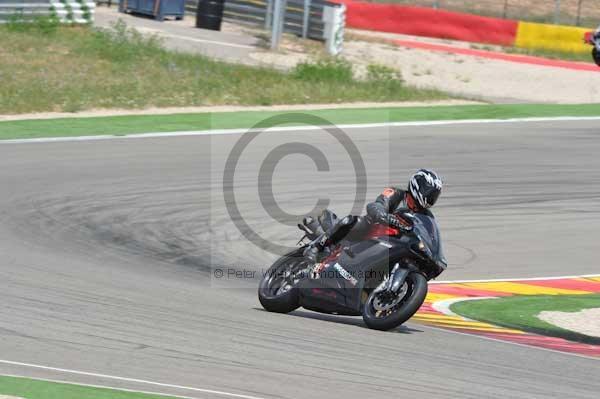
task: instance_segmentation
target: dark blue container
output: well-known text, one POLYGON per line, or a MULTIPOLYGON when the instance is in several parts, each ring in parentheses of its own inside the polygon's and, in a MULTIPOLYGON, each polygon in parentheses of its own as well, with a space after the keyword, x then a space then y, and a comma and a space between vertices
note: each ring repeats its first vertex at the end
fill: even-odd
POLYGON ((119 6, 119 11, 125 13, 127 12, 154 16, 156 20, 163 21, 166 16, 173 16, 178 20, 183 19, 185 10, 185 0, 121 0, 119 6))
POLYGON ((220 31, 223 17, 225 0, 199 0, 196 13, 196 27, 211 30, 220 31))

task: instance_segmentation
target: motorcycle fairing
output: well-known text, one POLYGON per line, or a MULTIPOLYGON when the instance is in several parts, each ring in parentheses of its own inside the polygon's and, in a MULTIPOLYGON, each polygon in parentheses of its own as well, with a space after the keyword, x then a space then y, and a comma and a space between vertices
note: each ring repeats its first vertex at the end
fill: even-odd
POLYGON ((447 265, 443 252, 439 228, 436 221, 432 215, 424 214, 413 214, 408 212, 403 214, 411 220, 413 228, 412 237, 408 235, 374 237, 367 240, 356 242, 342 241, 340 255, 330 260, 325 270, 331 272, 323 274, 320 279, 307 279, 300 282, 300 303, 306 308, 323 312, 350 315, 359 315, 364 301, 363 295, 365 288, 374 289, 392 269, 396 263, 403 264, 403 260, 407 255, 414 256, 418 252, 414 247, 419 239, 423 245, 423 250, 419 255, 434 271, 437 267, 438 273, 432 273, 433 278, 440 273, 447 265), (344 273, 336 272, 336 263, 346 272, 355 278, 354 282, 344 277, 344 273))
POLYGON ((409 239, 403 238, 383 237, 355 243, 342 242, 343 248, 339 257, 328 265, 318 279, 306 279, 300 282, 300 303, 306 308, 328 313, 335 313, 347 315, 361 315, 362 293, 365 287, 374 288, 391 269, 406 250, 409 239), (336 270, 336 264, 356 279, 356 284, 344 277, 344 273, 336 270))

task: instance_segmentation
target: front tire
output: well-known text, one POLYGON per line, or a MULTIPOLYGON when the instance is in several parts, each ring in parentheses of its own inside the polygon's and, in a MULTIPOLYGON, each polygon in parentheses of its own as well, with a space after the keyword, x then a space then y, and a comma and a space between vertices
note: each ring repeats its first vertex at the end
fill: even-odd
POLYGON ((299 280, 298 276, 305 267, 306 260, 303 258, 301 249, 283 256, 270 267, 261 280, 259 284, 258 294, 259 300, 264 309, 270 312, 283 313, 289 313, 299 307, 299 290, 296 285, 299 280))
POLYGON ((382 301, 381 296, 386 294, 384 292, 373 290, 368 297, 362 311, 363 319, 367 326, 373 329, 386 331, 395 328, 408 320, 416 313, 423 303, 427 294, 428 287, 427 280, 422 274, 413 272, 408 275, 406 279, 406 292, 404 297, 396 304, 385 310, 381 310, 381 305, 382 301))

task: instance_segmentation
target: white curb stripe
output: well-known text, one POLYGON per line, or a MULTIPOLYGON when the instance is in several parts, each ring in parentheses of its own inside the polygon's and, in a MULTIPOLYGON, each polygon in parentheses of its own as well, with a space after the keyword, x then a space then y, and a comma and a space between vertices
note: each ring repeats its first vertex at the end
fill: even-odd
POLYGON ((445 315, 452 316, 456 316, 468 321, 478 321, 468 318, 467 318, 454 312, 450 309, 450 306, 456 303, 466 301, 472 301, 486 299, 494 299, 499 297, 493 297, 487 296, 485 297, 460 297, 437 301, 432 303, 431 307, 435 310, 445 315))
POLYGON ((231 397, 247 399, 266 399, 259 397, 214 390, 177 385, 161 383, 152 381, 108 375, 96 373, 73 370, 26 363, 18 362, 7 360, 0 360, 0 364, 12 365, 17 366, 39 369, 65 373, 88 376, 107 379, 144 384, 191 391, 217 395, 221 395, 231 397))
MULTIPOLYGON (((356 124, 347 124, 323 126, 305 126, 301 125, 297 126, 274 127, 264 130, 270 133, 300 131, 315 131, 322 130, 328 127, 334 126, 340 129, 361 129, 395 127, 426 126, 458 125, 460 124, 486 124, 495 123, 499 124, 510 123, 543 122, 572 121, 600 121, 600 117, 553 117, 551 118, 529 118, 495 119, 451 120, 376 123, 356 124)), ((235 129, 220 129, 197 131, 162 132, 146 133, 135 133, 123 135, 107 135, 63 137, 0 140, 0 144, 12 144, 35 143, 80 141, 88 141, 110 139, 134 139, 168 137, 199 136, 214 135, 243 134, 248 132, 257 131, 248 128, 239 128, 235 129)))
MULTIPOLYGON (((420 324, 418 326, 444 332, 477 338, 490 341, 540 350, 587 359, 598 361, 598 358, 577 353, 557 350, 534 345, 523 344, 511 341, 476 334, 457 331, 440 327, 433 326, 426 324, 420 324)), ((536 280, 541 281, 578 278, 599 277, 597 274, 595 275, 562 276, 554 277, 529 278, 513 279, 499 279, 477 280, 462 280, 429 282, 429 284, 435 283, 438 284, 461 283, 476 282, 507 282, 530 281, 536 280)), ((431 305, 433 309, 446 315, 460 317, 469 322, 471 319, 461 316, 450 310, 450 306, 455 303, 459 302, 484 299, 494 299, 499 297, 463 297, 459 298, 454 298, 435 302, 431 305)))

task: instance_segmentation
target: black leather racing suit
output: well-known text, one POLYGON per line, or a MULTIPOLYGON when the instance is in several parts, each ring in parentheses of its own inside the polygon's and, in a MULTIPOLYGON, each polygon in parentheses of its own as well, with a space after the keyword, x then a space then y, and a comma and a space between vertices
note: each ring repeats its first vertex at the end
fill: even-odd
MULTIPOLYGON (((368 231, 369 227, 372 223, 383 223, 401 229, 407 228, 397 220, 393 214, 404 208, 407 209, 406 199, 407 191, 392 187, 386 187, 383 191, 375 200, 367 205, 367 217, 358 217, 358 221, 351 229, 346 237, 352 241, 361 239, 364 232, 368 231)), ((317 253, 325 248, 326 244, 320 243, 311 247, 304 252, 304 256, 313 261, 316 261, 317 253)), ((426 209, 422 209, 418 211, 433 217, 430 211, 426 209)))
MULTIPOLYGON (((408 208, 406 201, 407 191, 393 187, 386 187, 383 191, 376 199, 374 202, 368 204, 366 208, 368 217, 371 222, 387 223, 392 225, 394 224, 393 215, 394 213, 403 208, 408 208)), ((421 209, 419 212, 427 215, 433 217, 430 211, 426 209, 421 209)))

